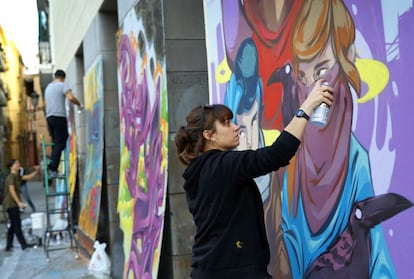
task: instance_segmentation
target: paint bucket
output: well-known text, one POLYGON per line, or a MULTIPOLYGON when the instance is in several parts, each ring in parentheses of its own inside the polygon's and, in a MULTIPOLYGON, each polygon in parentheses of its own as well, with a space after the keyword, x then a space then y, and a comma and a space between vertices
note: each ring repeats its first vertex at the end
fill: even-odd
POLYGON ((32 225, 32 229, 44 229, 45 225, 45 217, 44 213, 40 212, 38 213, 32 213, 31 215, 32 225))

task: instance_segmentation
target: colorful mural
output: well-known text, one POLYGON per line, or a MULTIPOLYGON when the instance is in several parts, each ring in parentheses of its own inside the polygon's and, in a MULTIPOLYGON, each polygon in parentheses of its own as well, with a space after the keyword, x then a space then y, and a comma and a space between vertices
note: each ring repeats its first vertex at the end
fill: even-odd
POLYGON ((266 223, 271 251, 270 273, 277 278, 317 278, 334 276, 344 278, 412 278, 414 273, 410 266, 410 254, 414 249, 409 223, 414 216, 414 209, 406 210, 414 199, 414 193, 408 183, 413 178, 406 160, 414 153, 409 143, 414 134, 414 129, 406 124, 411 98, 409 76, 412 59, 410 52, 414 47, 410 29, 414 22, 413 0, 388 3, 384 1, 318 0, 281 1, 277 0, 250 0, 238 1, 204 0, 210 95, 210 103, 226 103, 235 113, 234 122, 240 125, 242 148, 255 148, 270 144, 293 116, 317 80, 324 79, 335 89, 335 101, 331 108, 328 123, 322 128, 309 124, 306 129, 300 149, 287 168, 257 181, 265 207, 266 223), (346 240, 347 246, 337 240, 346 240), (364 235, 364 242, 360 239, 358 235, 364 235))
POLYGON ((157 278, 159 264, 165 207, 167 170, 168 126, 165 55, 162 20, 162 10, 161 1, 140 1, 137 6, 128 13, 118 33, 118 79, 121 135, 120 144, 120 151, 121 157, 118 208, 120 219, 120 226, 123 233, 123 248, 125 257, 124 272, 124 278, 157 278))
POLYGON ((69 136, 68 138, 66 150, 68 151, 69 164, 68 175, 68 179, 70 198, 72 202, 76 184, 77 170, 77 141, 75 117, 75 105, 70 105, 68 101, 66 104, 66 108, 68 123, 68 132, 69 136))
POLYGON ((93 246, 96 236, 99 217, 99 213, 101 197, 102 181, 103 155, 103 143, 104 139, 103 132, 103 64, 102 58, 100 55, 96 61, 84 77, 84 110, 86 122, 86 140, 87 140, 84 182, 81 194, 79 224, 79 231, 78 236, 81 246, 86 248, 89 253, 93 253, 93 246))

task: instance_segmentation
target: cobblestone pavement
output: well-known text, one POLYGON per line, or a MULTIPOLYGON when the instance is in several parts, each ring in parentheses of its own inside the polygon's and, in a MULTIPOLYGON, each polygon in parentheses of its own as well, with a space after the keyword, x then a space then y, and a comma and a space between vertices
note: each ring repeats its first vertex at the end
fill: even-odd
MULTIPOLYGON (((88 267, 89 259, 82 252, 76 253, 75 249, 70 247, 70 241, 63 233, 62 240, 51 240, 49 252, 49 262, 42 246, 33 248, 29 248, 23 251, 15 236, 12 252, 5 252, 6 241, 7 223, 4 212, 0 205, 0 278, 5 279, 28 278, 33 279, 56 278, 63 279, 67 278, 74 279, 84 279, 101 278, 88 273, 88 267), (54 247, 62 249, 50 251, 54 247)), ((43 187, 41 181, 29 181, 28 186, 30 195, 36 207, 37 212, 45 212, 46 206, 43 187)), ((25 235, 29 243, 36 241, 36 235, 43 236, 43 231, 33 230, 31 235, 29 234, 31 225, 31 214, 32 212, 29 206, 21 216, 25 235)))

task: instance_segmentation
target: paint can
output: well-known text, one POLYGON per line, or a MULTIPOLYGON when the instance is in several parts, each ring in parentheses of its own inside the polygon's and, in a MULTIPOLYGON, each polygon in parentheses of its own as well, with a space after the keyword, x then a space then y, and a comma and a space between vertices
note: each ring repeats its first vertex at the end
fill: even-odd
MULTIPOLYGON (((329 106, 325 103, 321 103, 313 112, 311 118, 311 123, 316 126, 321 128, 325 126, 327 123, 330 111, 330 110, 329 106)), ((321 88, 323 86, 329 86, 329 83, 325 81, 321 84, 321 88)))

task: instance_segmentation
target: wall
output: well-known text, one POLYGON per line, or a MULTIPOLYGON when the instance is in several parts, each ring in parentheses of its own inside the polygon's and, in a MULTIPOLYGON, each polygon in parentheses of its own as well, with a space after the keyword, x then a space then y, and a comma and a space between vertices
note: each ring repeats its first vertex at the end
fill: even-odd
POLYGON ((7 106, 1 108, 2 112, 2 121, 1 125, 3 129, 1 134, 2 138, 2 142, 0 146, 2 146, 0 161, 3 168, 9 159, 16 158, 25 166, 28 162, 28 144, 29 146, 28 135, 27 100, 26 90, 24 86, 23 65, 20 58, 20 54, 14 43, 8 35, 6 31, 2 30, 0 25, 0 40, 7 62, 7 70, 0 73, 0 77, 2 80, 3 87, 7 93, 7 106))
POLYGON ((169 278, 189 278, 190 270, 191 253, 194 231, 194 225, 188 209, 182 186, 184 181, 181 176, 185 167, 177 160, 174 136, 180 125, 184 124, 187 113, 195 106, 209 102, 208 97, 208 83, 206 54, 204 30, 203 9, 202 1, 181 0, 179 1, 164 1, 166 47, 167 57, 167 69, 169 100, 169 148, 169 165, 168 198, 170 213, 166 223, 170 224, 170 229, 167 233, 171 239, 171 244, 165 247, 164 256, 170 255, 172 263, 172 271, 169 278))
POLYGON ((124 277, 156 277, 159 265, 164 218, 168 164, 168 100, 166 64, 162 1, 158 0, 143 2, 138 2, 128 13, 121 24, 117 35, 118 49, 118 68, 121 146, 120 152, 121 160, 119 188, 118 211, 121 218, 120 225, 123 235, 125 261, 124 268, 124 277))
POLYGON ((410 256, 414 247, 410 225, 414 212, 410 200, 414 201, 414 193, 408 184, 412 179, 412 172, 406 161, 414 152, 408 139, 413 137, 414 129, 405 123, 412 98, 410 82, 414 41, 408 34, 414 20, 413 0, 389 3, 385 1, 295 1, 274 7, 272 1, 205 1, 205 12, 210 97, 210 101, 227 103, 237 114, 237 121, 256 112, 258 116, 252 122, 236 124, 251 128, 243 130, 246 139, 256 142, 253 149, 273 143, 275 137, 289 122, 303 101, 320 79, 327 80, 334 91, 334 100, 326 126, 320 127, 308 123, 302 139, 301 146, 289 166, 273 174, 270 182, 259 184, 265 209, 267 230, 271 253, 270 273, 277 278, 341 277, 346 273, 348 277, 381 278, 413 278, 410 256), (333 268, 327 263, 336 264, 345 260, 341 255, 347 254, 346 265, 333 268), (346 251, 342 242, 345 237, 350 249, 346 251), (254 97, 255 102, 250 102, 245 97, 254 97), (275 13, 265 13, 273 8, 275 13), (355 253, 356 246, 362 249, 355 253), (360 233, 365 237, 357 238, 360 233))
POLYGON ((103 63, 104 119, 104 148, 103 153, 104 159, 103 170, 104 176, 103 178, 102 195, 100 217, 102 226, 98 228, 98 233, 97 238, 111 243, 115 243, 114 236, 117 229, 118 217, 115 210, 116 206, 118 184, 119 178, 119 137, 118 106, 116 71, 116 59, 115 36, 117 25, 117 18, 115 13, 103 12, 96 15, 84 37, 83 46, 84 73, 94 62, 98 55, 102 56, 103 63), (107 226, 108 223, 113 225, 107 226))
POLYGON ((50 11, 50 28, 51 38, 50 36, 52 59, 56 68, 66 69, 77 50, 83 39, 83 38, 98 10, 104 1, 102 0, 96 0, 84 1, 82 0, 68 1, 63 4, 58 0, 49 0, 50 11))
MULTIPOLYGON (((181 177, 183 166, 177 161, 173 139, 175 131, 185 121, 185 116, 192 107, 203 103, 223 101, 225 84, 208 77, 207 71, 214 71, 215 62, 222 61, 225 54, 215 60, 206 58, 214 48, 223 51, 225 40, 218 47, 208 38, 208 54, 206 48, 205 31, 213 31, 211 38, 225 31, 221 29, 209 29, 210 16, 216 17, 221 10, 217 9, 210 12, 203 11, 203 1, 176 0, 163 2, 166 54, 169 125, 168 135, 169 141, 168 156, 169 160, 167 210, 165 221, 164 240, 159 274, 161 278, 188 278, 194 229, 192 219, 188 211, 182 187, 183 181, 181 177)), ((355 50, 360 57, 373 58, 385 64, 392 77, 386 85, 386 90, 370 101, 356 106, 351 114, 359 120, 350 127, 360 141, 362 148, 371 158, 373 184, 377 193, 395 191, 411 198, 413 193, 407 185, 412 181, 412 172, 404 168, 411 164, 401 154, 411 155, 412 151, 406 141, 413 137, 412 125, 408 125, 406 112, 411 104, 407 87, 402 87, 399 79, 408 84, 412 60, 410 55, 412 44, 408 30, 403 26, 410 26, 411 20, 409 10, 395 21, 386 25, 385 29, 392 26, 400 31, 400 52, 395 52, 396 42, 386 39, 394 47, 387 50, 379 47, 381 41, 385 45, 380 19, 384 14, 390 16, 390 8, 382 10, 377 8, 380 2, 360 4, 350 1, 345 1, 359 31, 355 34, 360 47, 355 50), (387 187, 381 189, 383 181, 387 187), (361 20, 365 17, 373 20, 361 20)), ((113 278, 121 278, 124 259, 122 249, 123 241, 119 226, 117 207, 119 172, 119 120, 116 72, 117 59, 115 45, 116 33, 128 13, 139 1, 117 1, 117 7, 112 13, 98 12, 100 5, 112 1, 87 1, 63 2, 51 0, 51 23, 53 27, 52 46, 56 66, 67 69, 68 79, 77 89, 78 97, 83 97, 82 92, 83 75, 99 54, 104 57, 105 161, 104 180, 107 185, 107 207, 101 211, 104 224, 111 224, 101 229, 110 245, 110 251, 113 262, 113 278)), ((412 216, 412 210, 400 214, 382 225, 391 256, 396 264, 397 273, 403 277, 410 277, 408 265, 412 243, 408 235, 410 231, 404 228, 412 216)), ((79 165, 81 170, 85 154, 84 129, 84 119, 79 115, 79 165)), ((271 111, 280 101, 271 99, 264 102, 271 111)), ((367 85, 363 82, 361 93, 367 93, 367 85)), ((266 130, 274 124, 267 123, 266 130)), ((267 117, 273 118, 270 112, 267 117)))
MULTIPOLYGON (((97 238, 101 241, 108 243, 108 253, 114 253, 112 265, 114 278, 120 278, 122 273, 122 254, 113 251, 121 249, 122 243, 115 240, 119 232, 119 220, 116 212, 118 191, 119 173, 119 132, 118 99, 116 72, 116 53, 115 42, 118 25, 116 10, 109 8, 95 14, 94 12, 91 16, 81 15, 85 17, 80 22, 79 31, 77 24, 73 24, 75 29, 72 41, 78 41, 77 45, 68 44, 60 49, 55 57, 55 69, 60 65, 67 73, 66 81, 71 87, 79 100, 84 104, 84 97, 83 78, 85 73, 91 66, 100 54, 103 60, 104 120, 104 150, 102 150, 104 158, 103 171, 103 183, 100 216, 97 238), (84 27, 86 32, 81 33, 84 27), (82 24, 87 25, 82 28, 82 24), (62 67, 67 64, 67 68, 62 67)), ((85 183, 85 179, 86 135, 87 126, 84 113, 75 115, 78 156, 78 190, 81 194, 85 183)), ((100 6, 94 7, 95 2, 83 2, 75 7, 71 7, 72 3, 67 3, 63 5, 57 5, 54 9, 58 11, 72 11, 64 16, 69 21, 79 22, 75 19, 79 16, 80 10, 89 12, 100 6), (86 3, 92 5, 85 7, 86 3)), ((61 21, 56 26, 56 13, 50 23, 56 31, 61 21)), ((56 41, 56 32, 53 40, 56 41)), ((109 7, 114 6, 110 2, 109 7)))
MULTIPOLYGON (((169 128, 168 132, 169 146, 168 156, 170 166, 167 205, 170 204, 171 211, 166 213, 164 235, 159 274, 159 278, 189 278, 192 238, 194 230, 193 223, 188 211, 183 192, 181 175, 184 167, 176 160, 173 138, 177 127, 182 124, 188 111, 194 106, 208 101, 207 71, 204 35, 203 8, 201 1, 181 0, 179 1, 163 1, 167 68, 167 82, 169 121, 169 128)), ((111 231, 109 236, 113 278, 122 278, 122 265, 124 261, 124 256, 122 251, 123 237, 119 229, 119 223, 116 208, 118 175, 119 161, 119 147, 117 142, 119 138, 118 112, 111 113, 112 107, 118 106, 118 101, 112 93, 105 93, 104 99, 105 109, 105 142, 106 158, 113 157, 113 168, 106 168, 109 200, 108 205, 109 221, 114 224, 109 227, 111 231)), ((85 70, 99 53, 107 54, 100 47, 102 35, 115 38, 115 27, 105 28, 99 19, 91 17, 88 21, 92 22, 87 32, 83 32, 82 21, 79 32, 73 33, 73 41, 67 46, 56 47, 55 64, 64 67, 67 63, 67 80, 75 89, 75 94, 82 99, 82 78, 85 70), (76 41, 76 47, 69 46, 76 41), (70 63, 65 61, 72 59, 70 63), (68 47, 72 48, 65 51, 68 47), (76 51, 77 55, 73 56, 76 51)), ((83 116, 79 116, 79 123, 77 128, 79 157, 79 170, 83 169, 85 151, 85 144, 82 140, 85 128, 83 116)), ((61 12, 52 16, 51 25, 62 16, 73 19, 79 15, 79 10, 75 10, 67 3, 54 8, 61 12), (62 15, 62 11, 71 11, 66 15, 62 15)), ((138 1, 118 1, 118 27, 122 24, 128 12, 135 6, 138 1)), ((111 67, 116 70, 116 54, 110 54, 112 61, 104 62, 104 67, 111 67)), ((116 74, 108 69, 104 69, 105 81, 115 78, 116 74)), ((104 88, 110 91, 111 85, 105 84, 104 88)), ((83 175, 79 174, 81 188, 83 175)), ((51 40, 56 41, 58 35, 54 35, 51 40)), ((58 27, 53 27, 55 34, 58 27)))

